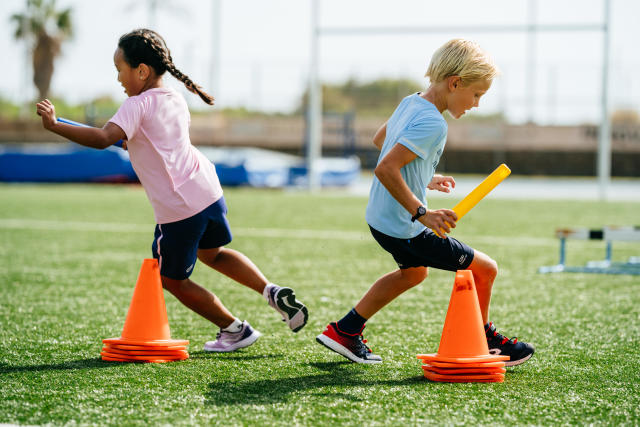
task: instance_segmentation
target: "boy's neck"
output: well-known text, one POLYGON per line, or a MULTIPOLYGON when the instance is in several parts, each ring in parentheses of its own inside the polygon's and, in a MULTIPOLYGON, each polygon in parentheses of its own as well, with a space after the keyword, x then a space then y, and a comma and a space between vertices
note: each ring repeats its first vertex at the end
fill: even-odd
POLYGON ((441 84, 437 83, 429 86, 426 91, 420 92, 419 96, 435 105, 438 110, 441 114, 447 109, 447 88, 441 84))

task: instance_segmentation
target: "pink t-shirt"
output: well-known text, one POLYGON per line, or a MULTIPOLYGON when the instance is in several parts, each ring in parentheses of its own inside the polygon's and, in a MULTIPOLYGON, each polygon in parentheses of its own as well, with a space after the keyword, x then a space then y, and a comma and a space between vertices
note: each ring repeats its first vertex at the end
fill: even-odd
POLYGON ((163 87, 147 90, 139 95, 127 98, 110 121, 120 127, 127 136, 127 145, 132 165, 152 205, 157 223, 161 224, 178 221, 192 216, 218 200, 223 194, 213 163, 191 144, 189 136, 190 116, 186 102, 181 94, 171 88, 163 87))

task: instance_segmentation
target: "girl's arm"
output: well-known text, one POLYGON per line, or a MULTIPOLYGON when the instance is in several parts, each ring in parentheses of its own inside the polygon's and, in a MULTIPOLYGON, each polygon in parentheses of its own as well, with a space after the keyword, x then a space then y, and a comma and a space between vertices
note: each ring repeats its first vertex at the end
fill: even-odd
MULTIPOLYGON (((407 210, 409 217, 415 215, 419 207, 423 205, 421 201, 414 195, 404 180, 400 172, 401 168, 412 161, 416 158, 416 154, 401 144, 396 144, 389 153, 383 158, 374 171, 376 176, 395 199, 407 210)), ((456 226, 457 216, 454 211, 447 209, 440 209, 436 210, 427 210, 427 213, 417 219, 423 224, 433 230, 442 230, 447 233, 456 226)))
POLYGON ((75 126, 59 122, 56 118, 54 105, 47 99, 37 103, 37 112, 42 118, 43 127, 78 144, 92 148, 103 149, 108 147, 121 140, 126 140, 126 135, 120 127, 110 122, 106 123, 103 128, 87 127, 83 127, 75 126))
POLYGON ((385 139, 386 137, 386 130, 387 122, 385 122, 376 132, 373 139, 373 142, 376 147, 381 150, 385 139))

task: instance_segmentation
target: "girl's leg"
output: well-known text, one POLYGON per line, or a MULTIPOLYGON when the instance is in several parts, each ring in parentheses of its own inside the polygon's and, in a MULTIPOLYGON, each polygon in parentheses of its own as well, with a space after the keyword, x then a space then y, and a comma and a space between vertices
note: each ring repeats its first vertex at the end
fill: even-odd
POLYGON ((489 308, 493 283, 497 275, 498 271, 497 263, 487 255, 474 249, 474 258, 468 269, 472 271, 477 292, 480 309, 484 324, 489 323, 489 308))
POLYGON ((197 253, 198 259, 207 265, 239 283, 252 289, 261 294, 263 293, 265 287, 269 282, 255 264, 247 257, 243 254, 232 249, 221 247, 222 248, 204 249, 199 249, 197 253))
POLYGON ((209 291, 189 279, 177 280, 161 276, 163 287, 171 293, 187 307, 208 320, 212 322, 217 326, 222 329, 228 326, 236 319, 226 308, 222 303, 219 298, 209 291))
POLYGON ((407 290, 421 283, 427 276, 428 271, 426 267, 413 267, 415 268, 400 269, 386 274, 376 281, 362 298, 355 306, 356 312, 366 319, 370 319, 376 312, 407 290))

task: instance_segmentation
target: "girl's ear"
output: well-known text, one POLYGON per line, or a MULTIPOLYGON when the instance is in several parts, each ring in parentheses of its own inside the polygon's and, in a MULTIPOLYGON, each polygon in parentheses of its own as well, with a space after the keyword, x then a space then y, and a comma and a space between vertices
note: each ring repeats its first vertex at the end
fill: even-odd
POLYGON ((141 62, 137 68, 137 69, 139 77, 141 80, 147 80, 151 74, 151 70, 149 66, 141 62))

